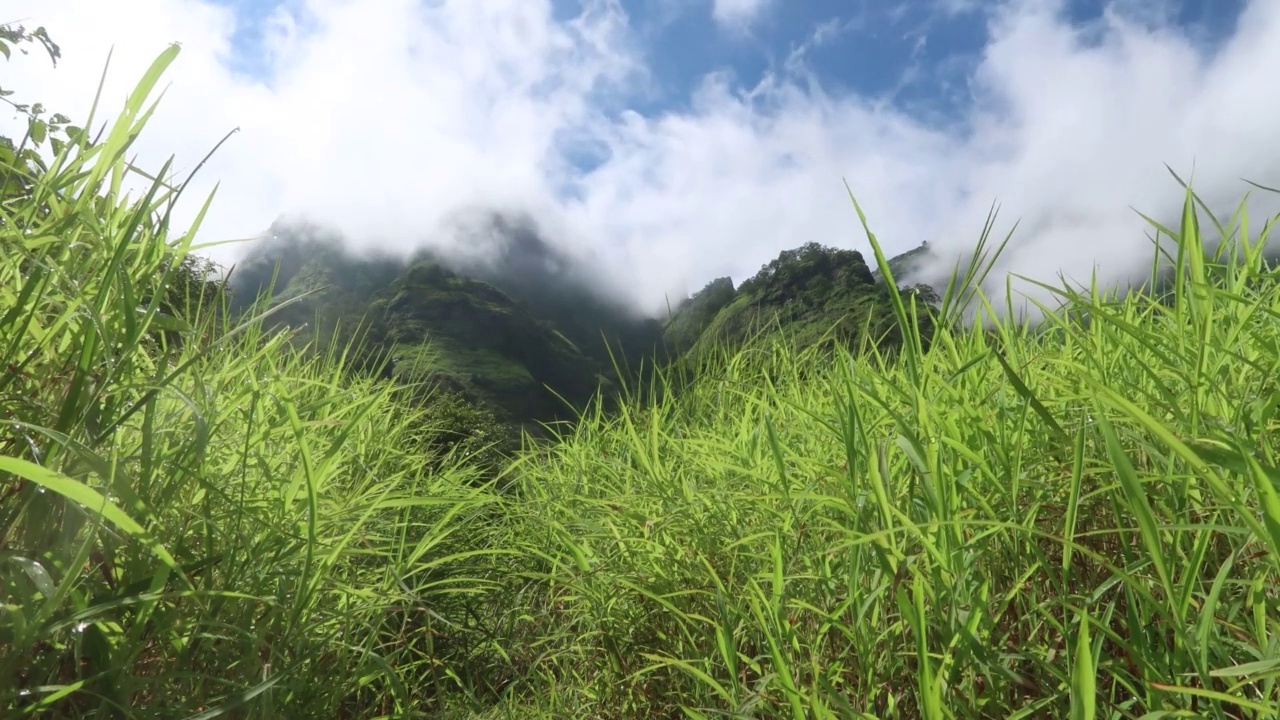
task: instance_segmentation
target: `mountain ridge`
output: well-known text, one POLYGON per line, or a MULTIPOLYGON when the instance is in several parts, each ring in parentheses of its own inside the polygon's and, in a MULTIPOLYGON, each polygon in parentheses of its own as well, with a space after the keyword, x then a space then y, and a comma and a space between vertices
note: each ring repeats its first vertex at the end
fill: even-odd
MULTIPOLYGON (((424 249, 405 258, 349 252, 338 237, 312 226, 277 224, 270 239, 259 245, 231 272, 230 284, 235 311, 245 313, 266 290, 279 309, 274 322, 298 332, 298 341, 352 348, 352 366, 406 384, 443 388, 491 411, 500 422, 538 434, 543 423, 571 420, 595 398, 611 401, 624 384, 651 379, 655 368, 701 356, 719 345, 739 346, 781 330, 800 346, 831 342, 854 346, 869 342, 888 349, 900 342, 886 287, 859 252, 811 243, 784 252, 736 287, 730 277, 719 278, 674 306, 666 319, 643 317, 592 285, 590 278, 529 226, 495 220, 490 229, 505 242, 489 260, 451 258, 424 249)), ((919 248, 889 261, 896 274, 917 259, 919 248)))

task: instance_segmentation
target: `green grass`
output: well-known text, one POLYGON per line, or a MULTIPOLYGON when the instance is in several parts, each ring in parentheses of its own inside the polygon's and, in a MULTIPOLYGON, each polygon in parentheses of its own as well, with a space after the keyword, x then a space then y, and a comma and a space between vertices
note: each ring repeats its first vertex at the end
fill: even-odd
POLYGON ((82 133, 69 141, 23 191, 6 193, 0 218, 0 339, 4 363, 0 376, 0 622, 0 707, 5 717, 200 716, 306 717, 359 716, 402 710, 455 682, 439 659, 471 651, 453 640, 471 596, 487 584, 478 571, 453 571, 478 562, 473 550, 493 497, 470 487, 469 469, 449 467, 428 476, 414 440, 421 413, 393 402, 393 385, 347 379, 337 363, 290 347, 284 335, 265 336, 257 322, 231 328, 210 308, 193 308, 185 319, 161 311, 192 234, 168 238, 167 215, 175 192, 158 180, 144 197, 131 200, 120 193, 129 141, 139 132, 146 93, 176 53, 175 47, 159 59, 101 145, 90 144, 82 133))
POLYGON ((79 135, 25 186, 6 189, 0 221, 0 413, 0 706, 8 717, 331 717, 1224 718, 1276 716, 1280 698, 1280 462, 1274 441, 1280 392, 1280 280, 1260 254, 1268 228, 1250 228, 1244 205, 1228 226, 1204 232, 1190 191, 1180 227, 1155 229, 1176 265, 1168 298, 1059 290, 1062 302, 1035 331, 999 318, 979 293, 947 292, 939 321, 925 353, 910 295, 890 294, 904 341, 895 353, 796 350, 786 339, 708 354, 691 382, 656 383, 609 414, 594 408, 562 439, 526 450, 488 486, 467 465, 423 462, 419 412, 399 402, 391 384, 342 372, 340 353, 307 354, 253 321, 234 328, 207 306, 170 314, 161 303, 194 235, 171 233, 165 217, 173 191, 161 181, 141 200, 118 193, 149 90, 176 50, 164 55, 100 145, 79 135))

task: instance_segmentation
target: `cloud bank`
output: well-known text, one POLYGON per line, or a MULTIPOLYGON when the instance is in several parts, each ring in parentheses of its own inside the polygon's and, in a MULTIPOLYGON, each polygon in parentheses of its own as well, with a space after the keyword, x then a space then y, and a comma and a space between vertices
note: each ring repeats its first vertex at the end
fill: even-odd
MULTIPOLYGON (((201 171, 191 188, 186 217, 220 183, 202 241, 253 236, 284 214, 335 226, 356 246, 407 251, 427 243, 444 249, 467 241, 458 220, 478 208, 527 214, 567 253, 593 261, 615 291, 654 313, 718 275, 743 280, 780 251, 810 241, 870 251, 842 182, 847 180, 888 252, 904 251, 926 240, 944 252, 970 249, 993 202, 1001 206, 998 236, 1020 221, 1002 270, 1037 276, 1118 279, 1151 259, 1148 226, 1133 210, 1175 218, 1182 194, 1163 164, 1193 178, 1204 199, 1229 212, 1249 188, 1240 178, 1280 185, 1280 135, 1273 130, 1279 100, 1268 87, 1280 57, 1280 2, 1252 0, 1226 43, 1211 47, 1129 0, 1086 27, 1070 23, 1059 2, 1008 0, 989 9, 989 39, 969 79, 973 102, 962 121, 939 126, 878 99, 827 90, 802 61, 792 61, 744 89, 725 74, 710 74, 678 109, 644 113, 633 110, 653 87, 646 63, 652 52, 616 0, 587 0, 569 16, 548 0, 381 0, 298 0, 267 8, 192 0, 68 1, 10 0, 1 19, 46 26, 65 54, 56 71, 39 55, 12 60, 5 86, 78 120, 85 117, 109 50, 114 49, 103 105, 114 111, 153 58, 172 40, 184 44, 160 108, 137 147, 141 166, 156 168, 173 153, 179 173, 191 170, 230 129, 240 130, 201 171)), ((727 17, 761 3, 717 0, 713 12, 727 17)), ((219 261, 232 261, 242 249, 231 246, 209 251, 219 261)), ((18 123, 4 114, 0 131, 13 133, 18 123)), ((951 1, 948 12, 974 12, 951 1)))

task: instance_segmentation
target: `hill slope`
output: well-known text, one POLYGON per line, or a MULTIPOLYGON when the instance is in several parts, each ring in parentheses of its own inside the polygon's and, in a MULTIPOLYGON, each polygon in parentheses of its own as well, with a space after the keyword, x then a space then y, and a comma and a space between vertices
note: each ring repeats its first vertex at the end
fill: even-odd
POLYGON ((384 374, 404 382, 425 382, 450 389, 493 411, 501 421, 533 427, 539 422, 572 418, 600 389, 611 397, 622 366, 626 383, 636 378, 635 369, 686 357, 695 359, 714 347, 739 347, 764 333, 783 331, 802 348, 825 340, 851 348, 868 341, 889 349, 901 342, 885 287, 876 278, 859 252, 810 244, 784 252, 736 289, 731 278, 718 278, 679 305, 665 323, 641 317, 595 289, 585 272, 552 249, 533 229, 495 216, 483 240, 497 245, 467 261, 420 252, 409 260, 349 254, 336 237, 305 226, 279 226, 274 239, 260 246, 233 272, 233 292, 241 311, 275 279, 277 299, 302 298, 281 309, 275 321, 302 330, 300 340, 344 346, 354 340, 355 366, 371 369, 389 357, 384 374))
POLYGON ((575 406, 582 406, 600 386, 609 386, 609 381, 599 373, 595 362, 551 325, 492 285, 456 274, 440 265, 422 261, 411 266, 378 295, 368 309, 386 325, 385 340, 392 348, 395 378, 408 382, 427 380, 451 386, 504 413, 503 420, 521 422, 567 418, 570 412, 557 393, 575 406))
MULTIPOLYGON (((800 349, 824 342, 854 348, 867 341, 889 349, 902 341, 890 306, 888 289, 875 278, 860 252, 809 243, 799 248, 783 252, 735 290, 727 277, 714 281, 679 308, 665 327, 667 345, 696 356, 716 346, 738 347, 774 330, 787 334, 800 349)), ((927 315, 921 313, 922 330, 927 337, 932 328, 927 315)))
POLYGON ((456 391, 494 411, 501 421, 533 427, 538 422, 571 418, 573 407, 582 407, 601 386, 609 387, 605 363, 586 354, 553 324, 490 283, 456 273, 426 254, 408 261, 385 257, 357 257, 344 251, 336 238, 296 231, 280 233, 234 270, 231 283, 238 310, 243 313, 260 293, 274 285, 274 305, 283 305, 272 320, 299 330, 298 341, 345 346, 350 342, 359 367, 382 366, 384 375, 408 383, 422 382, 456 391))

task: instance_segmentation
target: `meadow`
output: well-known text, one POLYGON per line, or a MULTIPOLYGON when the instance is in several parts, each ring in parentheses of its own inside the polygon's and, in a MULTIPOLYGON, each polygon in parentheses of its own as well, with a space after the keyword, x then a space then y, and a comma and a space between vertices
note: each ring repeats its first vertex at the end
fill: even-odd
MULTIPOLYGON (((0 678, 3 717, 372 718, 1232 718, 1280 716, 1280 458, 1272 432, 1280 425, 1280 277, 1263 255, 1270 224, 1251 226, 1246 207, 1221 222, 1187 189, 1179 226, 1153 225, 1153 291, 1126 293, 1061 285, 1038 325, 1017 322, 978 292, 987 231, 973 264, 943 295, 926 348, 910 293, 893 293, 902 349, 796 349, 784 329, 742 350, 704 353, 692 377, 649 384, 607 412, 598 404, 554 442, 531 443, 492 476, 460 454, 428 458, 433 422, 389 383, 344 369, 349 345, 308 354, 255 319, 234 322, 192 261, 200 228, 173 229, 169 212, 185 186, 131 166, 129 150, 150 116, 153 91, 178 50, 164 52, 99 138, 70 125, 35 130, 22 144, 46 147, 45 160, 26 152, 0 153, 0 678), (123 192, 127 175, 149 180, 140 197, 123 192)), ((895 284, 877 238, 867 230, 879 271, 895 284)))

